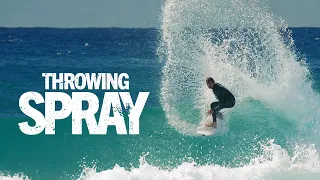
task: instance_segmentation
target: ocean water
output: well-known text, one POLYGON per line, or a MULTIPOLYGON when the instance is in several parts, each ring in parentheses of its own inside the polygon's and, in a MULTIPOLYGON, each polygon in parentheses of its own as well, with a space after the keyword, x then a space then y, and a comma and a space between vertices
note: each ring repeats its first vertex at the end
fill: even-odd
MULTIPOLYGON (((0 28, 0 100, 1 104, 0 119, 0 179, 65 180, 110 180, 114 179, 147 180, 184 179, 188 180, 229 179, 320 179, 320 125, 320 28, 288 28, 285 21, 269 12, 266 5, 253 1, 215 1, 205 0, 197 1, 187 0, 182 2, 175 0, 167 0, 164 4, 161 19, 161 27, 156 29, 89 28, 83 29, 27 28, 0 28), (130 77, 130 92, 135 102, 138 92, 146 91, 151 92, 140 118, 140 135, 117 135, 114 127, 109 127, 107 135, 90 135, 85 125, 83 135, 72 135, 71 118, 56 122, 56 135, 45 135, 27 136, 20 131, 18 123, 31 120, 19 110, 19 98, 26 91, 36 91, 44 94, 44 80, 40 74, 44 72, 87 72, 128 73, 130 77), (195 128, 214 99, 212 93, 205 85, 206 76, 213 76, 216 80, 230 89, 236 96, 237 104, 226 116, 221 129, 216 136, 204 137, 195 135, 195 128)), ((101 101, 103 97, 103 91, 93 91, 101 101)), ((39 109, 45 108, 40 104, 39 109)))

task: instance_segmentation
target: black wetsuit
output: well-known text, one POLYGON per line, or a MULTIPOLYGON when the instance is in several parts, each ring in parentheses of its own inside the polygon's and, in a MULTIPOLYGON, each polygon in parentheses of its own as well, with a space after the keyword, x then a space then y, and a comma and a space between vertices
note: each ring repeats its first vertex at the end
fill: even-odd
POLYGON ((220 84, 219 83, 215 83, 212 90, 215 96, 218 101, 219 102, 214 102, 211 104, 211 108, 213 111, 212 115, 213 117, 213 121, 216 122, 216 118, 217 114, 221 109, 228 108, 232 108, 235 104, 235 98, 233 94, 228 90, 220 84))

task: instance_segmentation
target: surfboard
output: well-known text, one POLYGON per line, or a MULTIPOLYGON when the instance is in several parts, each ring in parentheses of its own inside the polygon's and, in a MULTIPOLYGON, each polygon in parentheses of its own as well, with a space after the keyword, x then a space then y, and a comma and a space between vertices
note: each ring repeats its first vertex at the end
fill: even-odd
POLYGON ((206 127, 205 124, 199 124, 199 125, 196 132, 197 132, 197 134, 204 136, 210 136, 215 134, 216 132, 216 128, 210 127, 206 127))
POLYGON ((221 119, 222 121, 223 117, 223 112, 221 115, 217 116, 217 128, 209 127, 206 126, 207 123, 211 123, 212 121, 212 117, 211 115, 206 117, 205 119, 200 122, 196 130, 196 133, 203 136, 211 136, 216 134, 217 130, 218 127, 219 129, 219 123, 221 119))

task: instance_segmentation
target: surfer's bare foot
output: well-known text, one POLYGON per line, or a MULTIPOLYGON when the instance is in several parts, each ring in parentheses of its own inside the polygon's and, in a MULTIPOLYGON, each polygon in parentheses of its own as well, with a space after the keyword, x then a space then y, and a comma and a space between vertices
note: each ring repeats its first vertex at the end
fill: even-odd
POLYGON ((211 122, 213 123, 207 123, 206 125, 207 127, 211 127, 216 128, 216 122, 211 122))

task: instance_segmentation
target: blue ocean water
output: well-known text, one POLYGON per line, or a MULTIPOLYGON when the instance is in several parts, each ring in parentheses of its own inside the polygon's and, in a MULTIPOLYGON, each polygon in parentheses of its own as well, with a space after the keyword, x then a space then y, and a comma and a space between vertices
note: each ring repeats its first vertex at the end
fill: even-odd
MULTIPOLYGON (((295 129, 296 125, 282 117, 274 116, 281 122, 274 122, 270 116, 270 110, 261 107, 261 102, 257 101, 246 103, 234 112, 245 110, 256 116, 260 116, 263 121, 245 120, 246 116, 235 117, 230 120, 230 132, 221 137, 209 138, 182 135, 168 124, 163 110, 159 102, 159 94, 162 64, 156 54, 158 45, 159 29, 120 29, 116 28, 92 29, 10 28, 1 28, 0 32, 1 46, 1 84, 0 88, 1 106, 1 134, 0 171, 6 176, 22 173, 32 179, 75 179, 79 178, 84 167, 96 167, 98 172, 112 168, 117 164, 124 168, 139 167, 139 157, 148 152, 149 154, 146 158, 148 163, 161 169, 171 169, 177 167, 184 162, 191 162, 190 158, 201 165, 214 163, 221 166, 236 167, 249 162, 259 152, 258 143, 267 139, 273 139, 284 148, 288 145, 287 136, 294 136, 298 129, 287 131, 289 129, 295 129), (40 74, 44 72, 119 72, 127 72, 130 77, 130 92, 134 95, 141 91, 151 92, 141 117, 140 136, 117 136, 114 129, 110 127, 107 135, 90 135, 86 132, 80 136, 71 135, 71 119, 56 122, 56 136, 47 136, 43 134, 35 136, 26 136, 19 130, 18 123, 30 119, 21 112, 18 105, 19 98, 24 92, 33 91, 44 93, 44 80, 40 74), (254 135, 253 137, 247 136, 247 133, 254 135)), ((300 53, 305 55, 315 79, 315 91, 319 90, 320 64, 320 28, 291 28, 296 46, 300 53)), ((101 99, 102 94, 97 93, 101 99)))
MULTIPOLYGON (((237 4, 236 8, 230 9, 222 4, 216 8, 227 8, 225 14, 217 14, 209 4, 202 4, 201 14, 197 14, 198 10, 192 3, 181 5, 168 0, 163 9, 162 26, 158 29, 86 28, 80 29, 32 28, 0 28, 0 100, 1 104, 0 119, 0 179, 43 179, 47 180, 66 179, 145 179, 270 179, 319 179, 320 175, 319 143, 320 83, 320 28, 287 28, 279 21, 268 17, 263 10, 253 8, 249 3, 243 11, 241 4, 237 4), (91 73, 128 73, 130 78, 130 92, 135 102, 138 92, 151 92, 140 118, 140 135, 117 135, 114 127, 108 127, 108 135, 89 135, 85 124, 82 135, 72 135, 71 117, 56 122, 56 135, 45 135, 27 136, 20 131, 18 123, 32 120, 19 110, 19 98, 26 91, 36 91, 44 94, 44 78, 40 75, 45 72, 91 73), (226 117, 222 131, 215 136, 209 137, 197 136, 194 132, 206 109, 213 100, 213 95, 206 87, 204 81, 206 76, 212 76, 236 94, 237 104, 226 117), (217 28, 218 25, 230 28, 217 28)), ((93 91, 102 101, 104 91, 93 91)), ((38 109, 44 109, 44 105, 38 105, 38 109)))
MULTIPOLYGON (((22 172, 34 179, 57 179, 57 177, 64 177, 79 176, 82 170, 81 166, 87 163, 91 165, 101 157, 108 159, 105 165, 112 166, 118 163, 128 167, 128 162, 137 163, 142 151, 148 151, 148 149, 140 148, 145 140, 145 136, 149 137, 164 133, 158 129, 166 125, 158 98, 159 89, 160 65, 155 54, 157 43, 158 30, 154 29, 120 29, 116 28, 104 29, 65 29, 33 28, 29 29, 21 28, 13 29, 1 28, 1 92, 1 140, 2 148, 5 152, 1 153, 1 172, 12 174, 22 172), (134 101, 139 91, 146 91, 151 93, 145 106, 144 112, 141 118, 141 136, 119 136, 115 134, 115 128, 111 128, 106 136, 90 136, 84 128, 84 136, 72 136, 71 131, 71 119, 56 123, 56 136, 47 136, 42 134, 37 136, 26 136, 19 129, 18 123, 30 119, 19 110, 19 98, 24 92, 35 91, 44 94, 45 90, 42 72, 72 72, 76 73, 83 72, 128 73, 130 78, 130 92, 134 101), (35 175, 27 174, 27 169, 33 171, 35 175), (157 129, 147 128, 151 125, 157 129), (87 153, 94 155, 89 157, 87 153), (43 171, 38 169, 44 167, 43 171), (136 149, 132 145, 137 145, 136 149)), ((102 101, 104 91, 94 91, 98 98, 102 101)))

